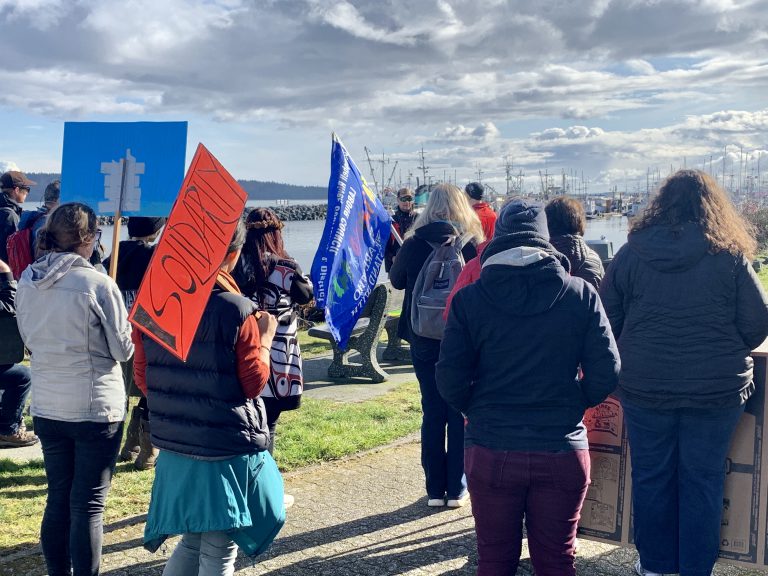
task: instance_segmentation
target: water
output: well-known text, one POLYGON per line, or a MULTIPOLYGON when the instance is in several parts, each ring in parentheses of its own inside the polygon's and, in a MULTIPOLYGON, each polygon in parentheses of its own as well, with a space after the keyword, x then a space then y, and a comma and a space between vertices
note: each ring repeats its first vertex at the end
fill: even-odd
MULTIPOLYGON (((282 231, 286 250, 298 263, 304 272, 308 274, 310 270, 313 258, 319 244, 325 222, 318 220, 312 221, 294 221, 286 222, 282 231)), ((588 240, 605 238, 613 243, 614 254, 625 243, 628 229, 627 217, 610 217, 596 218, 587 222, 587 227, 584 238, 588 240)), ((111 252, 113 226, 102 226, 102 242, 105 247, 105 256, 111 252)), ((267 205, 274 205, 274 201, 249 201, 248 206, 267 205)), ((126 226, 121 226, 121 241, 128 238, 126 226)), ((24 209, 37 209, 38 203, 25 203, 24 209)), ((303 203, 296 200, 296 204, 303 203)))

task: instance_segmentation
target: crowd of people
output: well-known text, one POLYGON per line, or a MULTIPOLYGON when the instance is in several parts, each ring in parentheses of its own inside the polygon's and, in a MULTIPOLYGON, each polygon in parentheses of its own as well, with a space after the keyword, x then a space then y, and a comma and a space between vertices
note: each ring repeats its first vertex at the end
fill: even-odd
MULTIPOLYGON (((482 183, 435 185, 422 212, 414 211, 414 192, 401 188, 385 261, 393 288, 405 290, 397 336, 408 341, 422 405, 421 452, 427 507, 459 508, 471 502, 477 535, 478 576, 515 575, 525 532, 537 576, 574 575, 577 526, 590 479, 590 453, 583 413, 613 394, 621 400, 631 448, 634 541, 639 552, 637 575, 709 576, 717 558, 727 450, 746 403, 755 391, 751 351, 768 336, 768 299, 750 263, 758 246, 723 189, 705 173, 683 169, 667 179, 607 269, 584 241, 585 217, 581 203, 563 196, 544 204, 519 197, 508 201, 496 213, 485 200, 482 183)), ((104 504, 118 458, 156 471, 143 542, 154 551, 171 535, 183 535, 163 570, 165 575, 232 574, 238 549, 257 556, 276 538, 291 503, 272 455, 280 413, 300 407, 304 379, 295 307, 312 299, 312 285, 284 248, 281 221, 269 208, 252 209, 238 222, 185 363, 130 325, 127 319, 165 219, 136 217, 128 220, 129 240, 120 243, 115 283, 94 260, 101 234, 94 210, 81 203, 59 204, 59 183, 46 189, 43 207, 31 213, 20 208, 33 183, 22 172, 7 172, 0 178, 0 323, 11 335, 0 348, 0 448, 41 443, 49 492, 41 529, 42 550, 51 576, 99 574, 104 504), (7 237, 24 229, 33 230, 30 260, 16 284, 5 249, 7 237), (34 434, 24 428, 23 411, 31 389, 34 434), (141 398, 129 416, 125 444, 121 447, 129 395, 141 398), (25 346, 31 355, 31 369, 22 364, 25 346)))

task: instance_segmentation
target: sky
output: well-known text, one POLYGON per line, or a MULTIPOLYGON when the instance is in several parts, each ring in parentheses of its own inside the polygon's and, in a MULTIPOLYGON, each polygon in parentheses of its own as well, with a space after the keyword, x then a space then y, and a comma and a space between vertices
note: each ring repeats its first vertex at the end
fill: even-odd
POLYGON ((572 192, 645 191, 648 183, 681 167, 705 168, 730 187, 763 181, 768 191, 768 71, 768 2, 761 0, 377 0, 350 2, 343 0, 0 0, 0 168, 17 167, 26 171, 60 171, 64 121, 189 121, 187 163, 201 141, 236 178, 327 186, 332 132, 337 132, 371 186, 416 184, 416 179, 449 180, 462 184, 478 179, 499 191, 515 187, 521 174, 525 190, 564 181, 572 192))

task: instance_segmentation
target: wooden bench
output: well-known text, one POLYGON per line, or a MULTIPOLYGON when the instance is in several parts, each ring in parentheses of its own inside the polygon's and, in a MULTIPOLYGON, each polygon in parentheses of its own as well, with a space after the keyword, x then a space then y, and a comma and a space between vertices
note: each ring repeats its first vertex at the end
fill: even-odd
POLYGON ((389 282, 375 286, 360 317, 355 324, 345 350, 339 348, 326 324, 315 326, 309 329, 308 334, 314 337, 330 340, 333 352, 333 360, 328 369, 328 378, 341 379, 353 377, 369 378, 376 383, 388 380, 388 375, 380 366, 377 359, 377 344, 385 324, 385 318, 389 297, 389 282), (349 364, 349 357, 353 351, 357 351, 361 357, 361 364, 349 364))

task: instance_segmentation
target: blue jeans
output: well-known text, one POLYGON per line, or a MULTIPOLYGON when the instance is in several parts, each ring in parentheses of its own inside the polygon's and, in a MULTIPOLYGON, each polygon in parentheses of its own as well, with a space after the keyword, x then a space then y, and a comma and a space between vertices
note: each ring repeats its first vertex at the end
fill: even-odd
POLYGON ((744 406, 713 409, 678 408, 669 410, 646 408, 624 401, 622 405, 628 429, 632 468, 632 488, 635 542, 643 568, 658 573, 679 573, 683 576, 709 576, 718 556, 727 454, 735 428, 744 410, 744 406))
POLYGON ((0 365, 0 389, 2 393, 0 400, 0 435, 12 435, 16 433, 22 420, 22 416, 25 403, 30 391, 31 381, 30 369, 20 364, 0 365))
POLYGON ((163 576, 233 576, 238 547, 226 532, 191 533, 184 534, 167 563, 163 571, 163 576))
POLYGON ((413 335, 411 345, 411 352, 414 369, 420 386, 423 417, 421 431, 421 462, 425 473, 427 495, 432 499, 448 498, 457 499, 464 495, 467 486, 464 474, 464 417, 449 407, 438 392, 436 384, 435 368, 439 355, 440 341, 418 337, 413 335), (447 450, 446 447, 446 429, 447 431, 447 450))
POLYGON ((35 431, 41 442, 48 486, 48 495, 41 528, 41 545, 50 576, 94 576, 99 574, 103 533, 103 511, 122 437, 123 422, 106 423, 98 422, 68 422, 34 417, 35 431))

